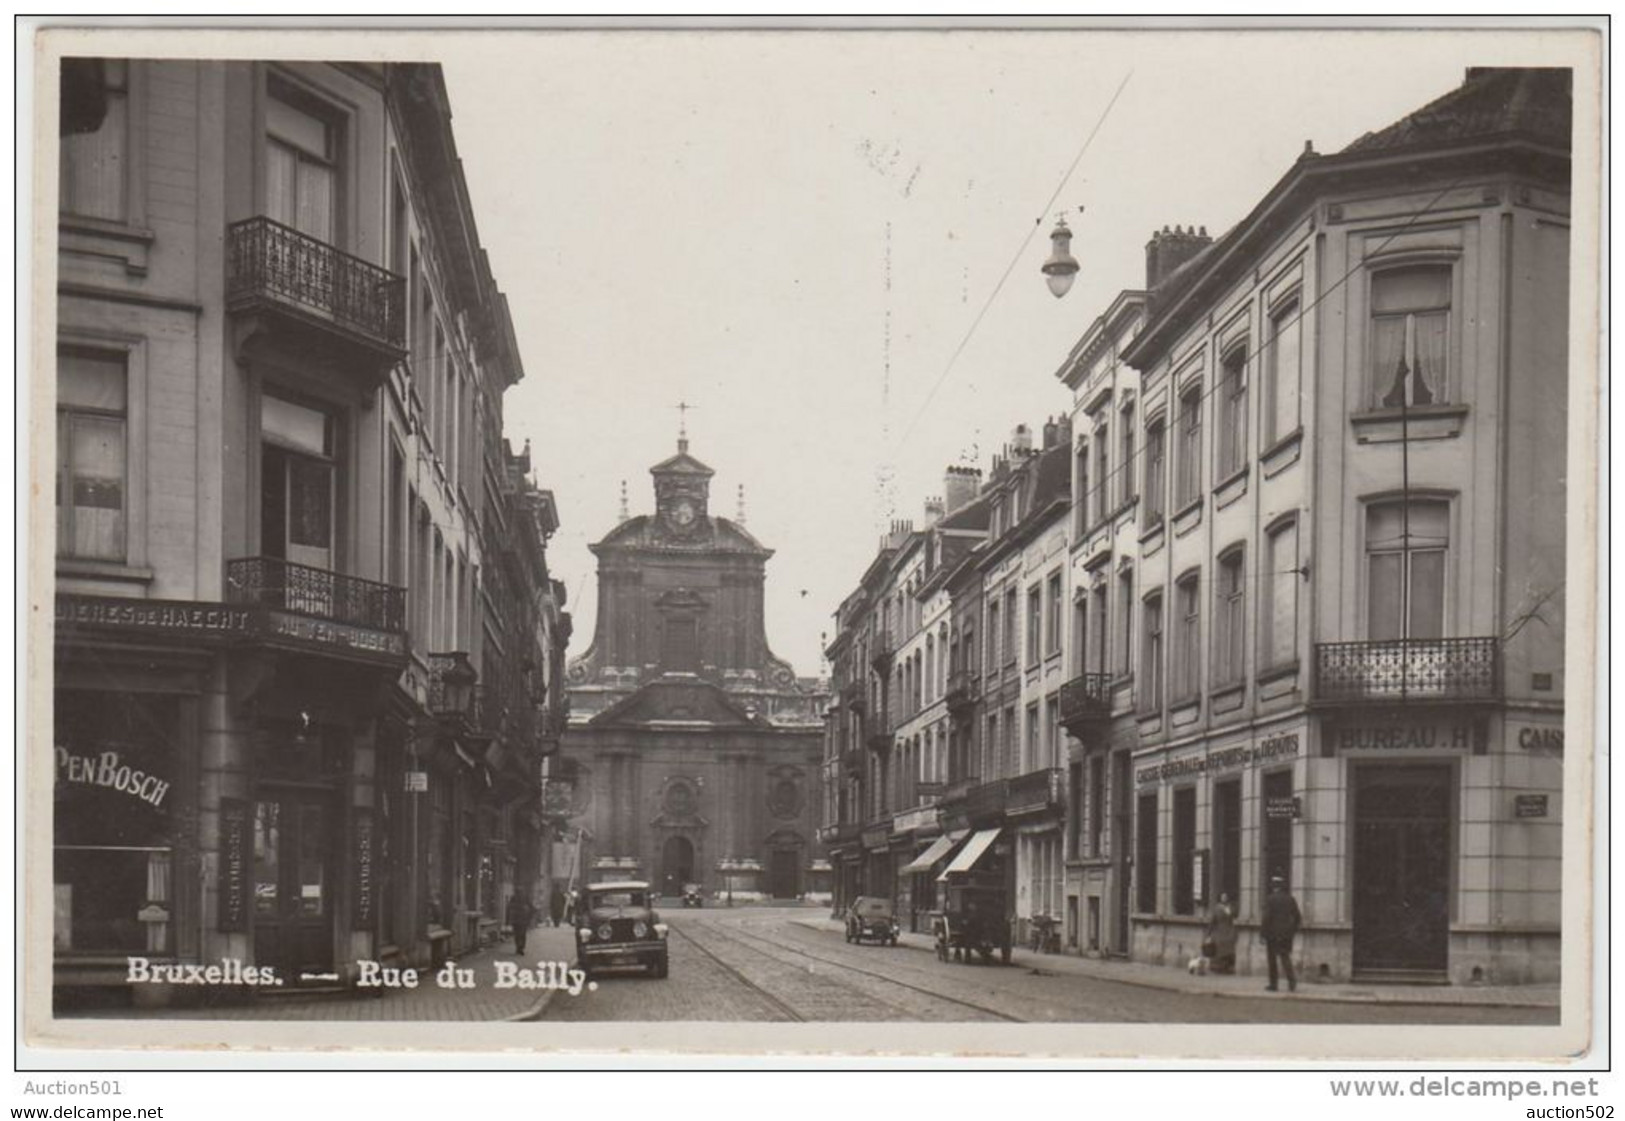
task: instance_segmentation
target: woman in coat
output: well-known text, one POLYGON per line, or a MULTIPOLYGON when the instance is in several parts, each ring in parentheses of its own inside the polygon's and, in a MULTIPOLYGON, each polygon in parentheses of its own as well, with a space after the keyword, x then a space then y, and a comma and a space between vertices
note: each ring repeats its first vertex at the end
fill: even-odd
POLYGON ((1222 974, 1232 974, 1235 968, 1237 935, 1234 912, 1227 893, 1221 893, 1209 916, 1205 934, 1205 940, 1212 972, 1222 974))

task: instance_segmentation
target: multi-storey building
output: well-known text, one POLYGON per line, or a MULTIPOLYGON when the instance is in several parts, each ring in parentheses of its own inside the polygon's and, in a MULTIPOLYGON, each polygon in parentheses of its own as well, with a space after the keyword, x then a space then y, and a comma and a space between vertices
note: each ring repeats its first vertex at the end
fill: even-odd
POLYGON ((57 439, 54 884, 57 981, 65 985, 120 981, 129 953, 185 963, 229 959, 275 969, 286 985, 350 980, 360 959, 425 961, 495 935, 504 891, 524 890, 537 860, 528 816, 546 741, 545 686, 569 629, 544 561, 552 504, 500 445, 502 392, 523 376, 507 311, 480 246, 451 135, 445 90, 437 66, 77 59, 64 64, 55 371, 57 439))
POLYGON ((1262 967, 1256 924, 1268 879, 1283 876, 1305 911, 1301 961, 1311 976, 1513 981, 1554 979, 1558 970, 1562 785, 1564 461, 1571 93, 1567 71, 1472 69, 1459 89, 1332 156, 1307 151, 1248 215, 1219 240, 1170 230, 1148 246, 1148 296, 1125 292, 1082 341, 1061 374, 1076 393, 1080 446, 1074 563, 1086 641, 1076 645, 1063 716, 1079 738, 1072 833, 1083 947, 1181 963, 1199 946, 1206 909, 1223 893, 1240 914, 1242 969, 1262 967))

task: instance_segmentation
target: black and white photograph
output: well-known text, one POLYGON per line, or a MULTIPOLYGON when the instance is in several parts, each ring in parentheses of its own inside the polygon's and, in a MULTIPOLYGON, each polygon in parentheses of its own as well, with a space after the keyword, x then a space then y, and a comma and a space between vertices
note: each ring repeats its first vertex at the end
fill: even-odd
POLYGON ((257 28, 57 27, 35 32, 28 364, 30 625, 19 785, 23 1031, 33 1047, 420 1050, 452 1063, 459 1048, 856 1055, 1570 1059, 1586 1053, 1607 946, 1595 942, 1594 789, 1602 38, 1591 28, 1132 27, 1076 20, 1043 26, 257 28))

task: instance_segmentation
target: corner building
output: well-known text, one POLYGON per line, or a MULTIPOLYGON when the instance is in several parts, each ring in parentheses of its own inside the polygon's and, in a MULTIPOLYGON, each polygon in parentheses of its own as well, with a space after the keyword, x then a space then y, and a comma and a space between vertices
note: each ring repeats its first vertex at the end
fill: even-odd
POLYGON ((1560 943, 1564 574, 1571 88, 1567 71, 1471 69, 1460 88, 1332 156, 1307 152, 1241 222, 1215 241, 1194 230, 1167 229, 1149 244, 1146 292, 1125 292, 1085 336, 1060 375, 1075 392, 1073 575, 1077 621, 1062 715, 1073 735, 1067 888, 1079 949, 1178 965, 1198 950, 1206 914, 1222 891, 1237 905, 1242 971, 1264 968, 1257 923, 1268 877, 1284 875, 1305 913, 1297 954, 1309 977, 1509 983, 1557 980, 1560 943))
POLYGON ((813 891, 822 860, 817 837, 824 693, 816 680, 802 679, 769 649, 764 622, 765 565, 772 554, 736 521, 711 514, 711 468, 689 454, 686 436, 676 454, 653 467, 656 513, 627 518, 591 547, 599 559, 597 625, 593 643, 569 668, 570 718, 556 781, 570 790, 566 828, 585 831, 579 875, 588 879, 646 877, 662 894, 679 895, 687 883, 699 883, 710 898, 796 898, 813 891))

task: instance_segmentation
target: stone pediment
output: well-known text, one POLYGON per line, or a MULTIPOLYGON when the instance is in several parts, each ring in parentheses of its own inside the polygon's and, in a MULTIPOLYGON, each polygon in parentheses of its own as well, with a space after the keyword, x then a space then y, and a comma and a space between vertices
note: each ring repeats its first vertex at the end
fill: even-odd
POLYGON ((757 727, 755 719, 719 687, 695 676, 668 674, 641 687, 591 720, 593 726, 642 726, 654 724, 694 724, 715 727, 757 727))

